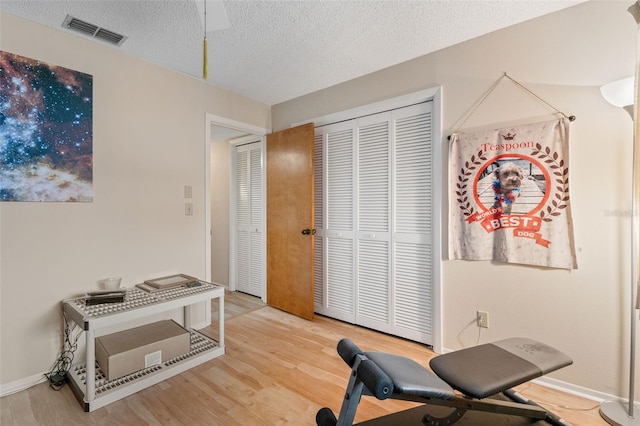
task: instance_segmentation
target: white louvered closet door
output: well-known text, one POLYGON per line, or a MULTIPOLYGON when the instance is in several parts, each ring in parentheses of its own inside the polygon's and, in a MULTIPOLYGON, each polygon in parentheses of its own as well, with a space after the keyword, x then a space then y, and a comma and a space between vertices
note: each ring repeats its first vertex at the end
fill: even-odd
POLYGON ((316 210, 316 270, 322 265, 323 276, 316 273, 315 307, 318 313, 424 343, 433 344, 432 321, 432 263, 440 260, 432 257, 432 115, 432 102, 423 103, 323 127, 316 129, 316 156, 323 152, 322 158, 316 158, 316 186, 316 206, 323 204, 323 210, 316 210))
POLYGON ((433 259, 432 216, 433 201, 432 190, 433 186, 432 177, 432 103, 429 102, 392 111, 394 140, 393 161, 393 254, 393 325, 396 335, 429 344, 433 344, 432 320, 433 316, 433 299, 432 265, 440 259, 433 259))
POLYGON ((264 279, 263 273, 264 267, 263 240, 264 236, 263 215, 262 148, 260 143, 253 143, 236 147, 236 215, 235 219, 236 227, 236 250, 235 254, 236 268, 236 290, 260 297, 263 297, 264 279))
MULTIPOLYGON (((326 126, 322 131, 324 146, 324 175, 323 216, 324 232, 316 234, 316 241, 321 240, 323 245, 324 283, 322 290, 322 305, 316 307, 318 313, 353 323, 355 319, 355 310, 354 231, 354 194, 355 190, 354 163, 354 150, 355 132, 354 121, 326 126)), ((320 297, 316 292, 316 298, 320 297)))
POLYGON ((391 183, 391 113, 382 113, 357 120, 358 132, 357 157, 357 242, 357 312, 356 323, 385 332, 392 332, 391 321, 391 254, 390 249, 391 183))
POLYGON ((314 222, 313 227, 316 231, 314 242, 314 308, 316 312, 323 309, 325 302, 324 298, 325 292, 325 282, 324 249, 325 243, 324 220, 323 175, 324 177, 323 166, 323 132, 316 131, 314 138, 314 222))

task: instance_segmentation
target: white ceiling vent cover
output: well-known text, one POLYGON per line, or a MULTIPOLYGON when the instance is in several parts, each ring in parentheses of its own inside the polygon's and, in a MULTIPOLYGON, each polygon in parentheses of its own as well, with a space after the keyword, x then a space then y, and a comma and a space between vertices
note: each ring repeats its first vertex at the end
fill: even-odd
POLYGON ((107 30, 96 25, 71 16, 67 15, 62 25, 64 27, 84 34, 97 39, 119 46, 128 38, 126 36, 107 30))

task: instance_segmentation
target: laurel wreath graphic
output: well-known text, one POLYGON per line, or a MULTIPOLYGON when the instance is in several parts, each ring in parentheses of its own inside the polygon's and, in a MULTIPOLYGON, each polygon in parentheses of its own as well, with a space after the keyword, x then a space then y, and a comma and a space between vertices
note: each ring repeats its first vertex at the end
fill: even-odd
MULTIPOLYGON (((536 143, 535 149, 531 153, 532 156, 536 156, 547 164, 550 171, 555 177, 555 193, 553 197, 549 197, 550 202, 540 211, 540 216, 543 221, 550 222, 553 218, 562 215, 561 210, 567 209, 569 200, 568 177, 569 170, 563 159, 559 159, 559 153, 550 151, 552 150, 548 147, 543 148, 541 144, 536 143)), ((471 216, 476 212, 469 198, 467 187, 474 170, 483 164, 488 159, 483 155, 483 151, 480 151, 468 160, 460 170, 457 179, 456 185, 457 189, 455 192, 459 206, 465 216, 471 216)))
POLYGON ((531 155, 543 160, 548 166, 555 178, 555 188, 556 192, 553 198, 549 197, 551 204, 546 206, 546 213, 544 208, 539 214, 543 221, 548 222, 553 221, 552 217, 561 215, 560 211, 568 207, 569 195, 568 183, 570 178, 568 177, 569 169, 565 165, 564 159, 558 160, 559 156, 557 152, 552 153, 549 147, 546 147, 543 152, 542 144, 536 143, 536 150, 532 151, 531 155))
POLYGON ((456 195, 459 197, 457 200, 461 209, 463 210, 463 214, 468 217, 474 214, 474 209, 469 199, 467 188, 467 184, 473 174, 473 170, 482 165, 488 159, 483 155, 483 151, 479 151, 476 155, 472 155, 469 161, 465 161, 465 166, 460 171, 458 178, 456 195))

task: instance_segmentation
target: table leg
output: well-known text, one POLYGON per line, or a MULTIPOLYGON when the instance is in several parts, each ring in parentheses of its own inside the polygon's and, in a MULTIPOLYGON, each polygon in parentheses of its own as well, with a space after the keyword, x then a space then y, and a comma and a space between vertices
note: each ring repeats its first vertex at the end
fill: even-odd
POLYGON ((86 383, 85 402, 90 403, 95 399, 95 332, 92 328, 86 331, 86 383))
POLYGON ((183 309, 184 321, 184 328, 190 331, 191 329, 191 307, 190 305, 186 305, 183 309))
POLYGON ((218 317, 219 339, 218 344, 220 347, 224 347, 224 294, 218 298, 218 317))

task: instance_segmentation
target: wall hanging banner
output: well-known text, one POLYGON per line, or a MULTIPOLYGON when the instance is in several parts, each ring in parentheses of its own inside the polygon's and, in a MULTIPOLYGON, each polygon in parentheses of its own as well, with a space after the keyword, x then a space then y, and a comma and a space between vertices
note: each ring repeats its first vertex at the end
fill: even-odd
POLYGON ((449 207, 450 211, 449 238, 449 259, 472 260, 485 260, 568 269, 577 269, 570 207, 568 146, 569 132, 569 119, 563 118, 551 121, 473 133, 452 134, 450 148, 449 207))

